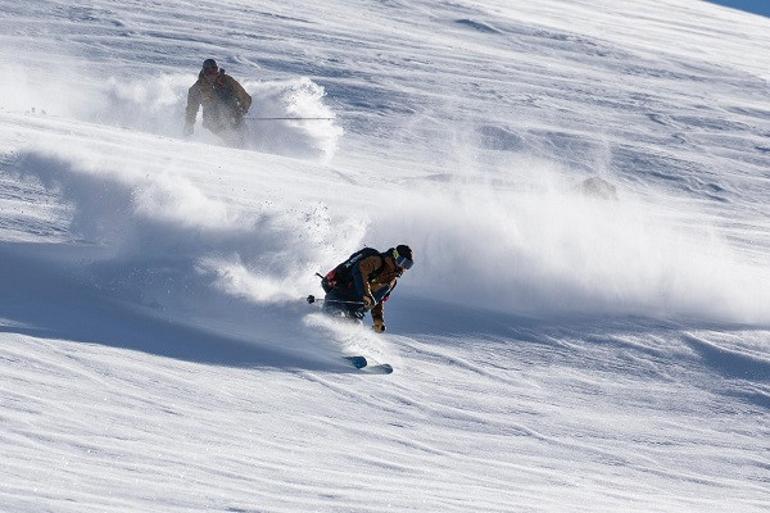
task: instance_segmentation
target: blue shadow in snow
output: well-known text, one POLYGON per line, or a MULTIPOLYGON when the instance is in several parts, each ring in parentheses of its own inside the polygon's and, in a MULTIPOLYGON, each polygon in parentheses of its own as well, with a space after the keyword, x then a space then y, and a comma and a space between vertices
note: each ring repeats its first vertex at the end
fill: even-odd
POLYGON ((574 366, 584 366, 600 350, 601 358, 590 362, 592 368, 609 372, 622 372, 651 379, 668 379, 670 369, 685 365, 713 377, 691 383, 726 397, 770 410, 770 396, 761 391, 764 383, 770 381, 770 361, 702 340, 688 334, 689 329, 722 332, 738 332, 755 329, 765 331, 770 328, 763 326, 710 322, 699 320, 658 320, 639 316, 573 315, 549 315, 545 318, 528 317, 518 314, 477 309, 402 295, 394 298, 388 303, 386 317, 395 332, 417 338, 425 336, 438 339, 435 343, 467 346, 497 344, 512 346, 508 358, 520 358, 535 364, 574 366), (629 335, 643 335, 649 344, 628 344, 622 340, 629 335), (691 349, 694 355, 686 358, 681 350, 683 345, 691 349), (656 339, 668 341, 658 346, 656 339), (655 369, 664 369, 663 374, 658 375, 655 369), (639 366, 639 362, 648 362, 649 366, 639 366))
POLYGON ((693 336, 684 336, 685 343, 702 358, 704 363, 726 378, 743 379, 754 381, 770 381, 770 361, 752 357, 746 354, 736 352, 717 346, 693 336))
MULTIPOLYGON (((236 367, 320 370, 344 373, 344 365, 338 369, 327 363, 280 350, 280 340, 274 348, 245 341, 155 317, 131 306, 107 299, 74 276, 71 270, 56 261, 48 261, 45 256, 45 245, 2 243, 0 247, 0 281, 4 286, 0 299, 0 317, 6 321, 0 328, 0 332, 17 333, 36 337, 96 344, 139 351, 150 354, 198 363, 236 367)), ((64 249, 50 248, 54 257, 59 258, 64 249)))

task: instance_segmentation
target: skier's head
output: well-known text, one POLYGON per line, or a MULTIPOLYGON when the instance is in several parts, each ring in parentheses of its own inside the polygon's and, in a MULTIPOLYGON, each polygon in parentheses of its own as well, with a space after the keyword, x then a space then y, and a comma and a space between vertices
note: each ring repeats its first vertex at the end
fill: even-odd
POLYGON ((218 66, 215 60, 210 58, 205 60, 204 59, 202 66, 202 71, 205 73, 218 72, 218 66))
POLYGON ((410 269, 413 265, 413 256, 411 248, 407 245, 401 244, 392 250, 392 255, 396 265, 399 269, 406 270, 410 269))
POLYGON ((203 61, 201 72, 201 75, 207 78, 211 79, 217 76, 219 72, 219 67, 214 59, 209 58, 203 61))

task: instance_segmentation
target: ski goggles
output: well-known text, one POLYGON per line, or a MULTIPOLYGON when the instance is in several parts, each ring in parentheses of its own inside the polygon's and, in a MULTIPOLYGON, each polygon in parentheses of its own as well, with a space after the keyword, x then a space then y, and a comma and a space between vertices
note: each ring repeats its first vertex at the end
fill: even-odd
POLYGON ((396 252, 395 258, 395 262, 397 266, 405 270, 409 270, 413 265, 413 261, 407 257, 399 255, 396 252))

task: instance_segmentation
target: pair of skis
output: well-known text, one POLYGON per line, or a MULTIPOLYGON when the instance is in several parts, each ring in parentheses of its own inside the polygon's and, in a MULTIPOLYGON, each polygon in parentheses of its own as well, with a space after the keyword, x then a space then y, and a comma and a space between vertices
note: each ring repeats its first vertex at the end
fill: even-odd
MULTIPOLYGON (((345 356, 344 359, 351 363, 354 367, 362 372, 372 374, 389 374, 393 372, 393 367, 389 364, 382 364, 370 365, 365 356, 355 355, 357 356, 345 356)), ((338 301, 334 300, 330 301, 317 298, 310 294, 305 300, 310 304, 318 302, 328 302, 350 304, 363 305, 363 302, 351 301, 338 301)))
POLYGON ((382 364, 370 365, 366 358, 363 356, 345 356, 344 359, 351 363, 354 367, 362 372, 372 374, 389 374, 393 372, 393 367, 389 364, 382 364))

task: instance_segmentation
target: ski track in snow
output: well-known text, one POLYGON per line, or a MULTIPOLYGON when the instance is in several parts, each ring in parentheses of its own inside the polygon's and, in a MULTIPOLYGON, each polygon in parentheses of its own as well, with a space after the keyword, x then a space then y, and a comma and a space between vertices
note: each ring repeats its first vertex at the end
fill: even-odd
POLYGON ((351 511, 698 511, 767 511, 770 462, 767 451, 770 398, 770 228, 766 198, 770 167, 769 20, 699 1, 505 1, 259 2, 17 2, 0 0, 0 245, 0 510, 5 512, 216 511, 228 512, 351 511), (363 244, 384 248, 402 241, 415 247, 416 262, 387 306, 388 335, 377 336, 363 326, 333 323, 302 300, 320 291, 313 273, 327 270, 363 244), (247 149, 228 148, 201 128, 191 140, 179 140, 185 96, 202 59, 213 56, 254 95, 253 117, 332 117, 321 122, 250 122, 247 149), (349 367, 339 356, 358 352, 396 368, 390 376, 365 375, 349 367))

